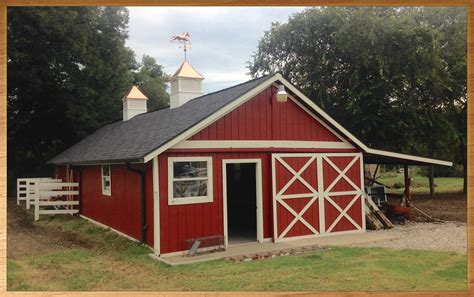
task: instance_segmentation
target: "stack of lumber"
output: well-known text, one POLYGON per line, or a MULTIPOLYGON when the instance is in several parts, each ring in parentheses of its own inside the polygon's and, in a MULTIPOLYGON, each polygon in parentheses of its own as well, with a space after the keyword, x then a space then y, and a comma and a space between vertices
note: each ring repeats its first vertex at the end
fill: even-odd
POLYGON ((389 220, 373 201, 369 195, 365 195, 365 201, 366 221, 367 227, 372 230, 389 229, 394 227, 393 223, 389 220))

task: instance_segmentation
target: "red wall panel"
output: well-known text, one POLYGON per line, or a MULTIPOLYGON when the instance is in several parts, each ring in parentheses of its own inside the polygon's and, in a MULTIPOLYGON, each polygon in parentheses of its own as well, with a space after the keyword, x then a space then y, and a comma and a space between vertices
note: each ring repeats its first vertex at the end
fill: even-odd
POLYGON ((271 173, 270 154, 266 153, 169 153, 167 152, 159 156, 159 166, 160 216, 160 221, 161 253, 167 253, 184 250, 185 248, 185 240, 199 237, 224 234, 223 205, 223 185, 222 162, 225 159, 261 159, 262 165, 262 194, 264 238, 272 238, 272 225, 271 178, 271 173), (186 156, 211 156, 213 159, 213 203, 204 203, 181 205, 168 205, 168 168, 167 166, 169 157, 183 157, 186 156))
MULTIPOLYGON (((224 235, 223 218, 223 192, 222 159, 261 159, 262 169, 263 238, 273 238, 271 153, 288 152, 357 152, 357 149, 328 150, 324 149, 283 149, 276 151, 272 148, 260 149, 170 149, 159 156, 160 239, 161 254, 185 250, 185 239, 214 235, 224 235), (168 158, 177 156, 211 156, 213 160, 213 202, 183 205, 168 205, 168 158)), ((331 132, 289 99, 286 103, 276 103, 272 87, 265 90, 247 102, 190 138, 190 140, 285 140, 308 141, 342 141, 331 132)), ((139 176, 135 173, 128 171, 124 165, 112 165, 112 196, 103 196, 101 188, 101 166, 82 166, 82 213, 86 216, 120 231, 136 239, 140 239, 140 197, 139 176)), ((142 166, 146 172, 147 230, 147 244, 153 247, 153 212, 152 161, 142 166)), ((305 220, 319 230, 319 218, 318 201, 304 215, 305 220)), ((309 233, 307 227, 298 222, 288 235, 295 236, 309 233)), ((289 193, 297 193, 306 192, 305 186, 297 182, 289 189, 289 193)), ((315 169, 311 167, 304 173, 305 179, 317 179, 315 169)), ((295 199, 292 206, 295 210, 304 207, 304 199, 295 199)), ((293 215, 281 215, 287 226, 292 221, 293 215)), ((356 213, 361 210, 361 205, 354 205, 349 214, 356 213)), ((338 175, 328 169, 327 179, 333 179, 338 175)), ((347 222, 341 221, 334 231, 345 228, 347 222)), ((349 172, 351 179, 356 179, 360 173, 349 172)), ((289 212, 277 206, 277 213, 289 212)), ((305 162, 299 160, 295 167, 301 167, 305 162)), ((337 190, 341 190, 346 186, 337 184, 337 190)), ((58 175, 64 176, 62 169, 58 168, 58 175)), ((292 173, 281 173, 291 179, 292 173)))
MULTIPOLYGON (((140 181, 139 175, 128 170, 125 165, 111 165, 111 196, 102 195, 101 166, 85 166, 81 167, 82 177, 82 214, 89 218, 111 227, 132 237, 139 240, 141 239, 141 222, 140 181)), ((146 182, 146 220, 148 227, 146 236, 147 238, 146 242, 149 246, 153 246, 153 210, 152 163, 150 162, 144 165, 132 165, 137 168, 145 168, 146 182)))
POLYGON ((285 103, 277 103, 271 87, 267 89, 215 122, 191 137, 190 140, 284 140, 307 141, 331 141, 340 142, 341 140, 290 99, 285 103))

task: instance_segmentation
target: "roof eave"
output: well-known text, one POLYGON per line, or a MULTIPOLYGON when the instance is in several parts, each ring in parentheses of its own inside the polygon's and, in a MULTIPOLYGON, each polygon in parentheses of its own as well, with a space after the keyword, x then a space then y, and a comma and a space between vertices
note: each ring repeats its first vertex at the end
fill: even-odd
POLYGON ((100 160, 87 161, 79 162, 70 161, 58 162, 49 162, 47 163, 53 166, 85 166, 102 165, 106 165, 104 164, 111 165, 117 164, 136 163, 134 164, 141 163, 146 163, 143 158, 135 158, 131 159, 122 159, 100 160))
POLYGON ((390 164, 402 164, 423 165, 427 166, 434 165, 447 166, 449 167, 453 165, 453 163, 449 161, 442 160, 417 156, 399 153, 369 148, 365 153, 370 155, 377 156, 390 160, 395 162, 390 164))

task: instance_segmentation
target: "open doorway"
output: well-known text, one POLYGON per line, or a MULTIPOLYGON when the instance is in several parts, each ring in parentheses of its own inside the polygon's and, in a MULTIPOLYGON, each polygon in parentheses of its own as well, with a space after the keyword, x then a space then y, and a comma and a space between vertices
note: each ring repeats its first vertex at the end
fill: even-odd
POLYGON ((257 241, 257 163, 227 163, 225 168, 226 174, 226 188, 227 210, 227 236, 228 244, 232 245, 253 242, 257 241))

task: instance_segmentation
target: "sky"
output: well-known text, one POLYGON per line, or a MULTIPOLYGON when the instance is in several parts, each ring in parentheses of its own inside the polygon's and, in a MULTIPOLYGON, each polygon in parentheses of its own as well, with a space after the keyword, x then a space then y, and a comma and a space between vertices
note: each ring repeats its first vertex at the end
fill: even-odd
POLYGON ((188 53, 188 61, 206 78, 203 82, 203 92, 208 93, 240 83, 250 79, 246 66, 246 62, 251 60, 251 56, 257 48, 258 41, 271 26, 271 22, 286 22, 291 14, 302 11, 304 7, 161 7, 128 7, 130 13, 128 46, 134 50, 138 61, 144 54, 154 57, 159 65, 163 65, 165 72, 172 75, 184 60, 184 55, 178 44, 170 43, 171 36, 189 32, 192 45, 188 53))

